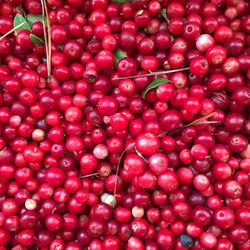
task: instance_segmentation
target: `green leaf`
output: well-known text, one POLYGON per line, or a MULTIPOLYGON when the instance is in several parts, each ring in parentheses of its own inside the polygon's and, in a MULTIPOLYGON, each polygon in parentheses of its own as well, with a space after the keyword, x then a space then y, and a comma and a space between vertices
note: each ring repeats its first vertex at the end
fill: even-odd
POLYGON ((30 26, 26 19, 20 14, 16 14, 16 15, 13 22, 14 26, 14 28, 21 25, 23 22, 23 25, 22 26, 15 29, 16 34, 17 33, 22 30, 27 30, 32 31, 30 26))
POLYGON ((117 49, 114 51, 115 59, 115 63, 116 65, 119 61, 121 59, 128 56, 127 55, 124 51, 123 51, 119 49, 117 49))
POLYGON ((33 34, 30 34, 30 40, 36 45, 43 45, 44 43, 44 41, 40 38, 37 36, 33 34))
POLYGON ((147 88, 143 91, 142 96, 144 99, 145 97, 149 90, 150 91, 152 89, 153 89, 165 83, 171 82, 170 81, 170 80, 166 78, 158 78, 154 80, 147 86, 147 88))
POLYGON ((122 3, 120 4, 130 2, 130 0, 111 0, 116 3, 122 3))
POLYGON ((31 25, 36 22, 41 22, 42 24, 44 19, 43 15, 38 15, 28 14, 27 17, 28 18, 26 18, 30 25, 31 25))
POLYGON ((166 15, 166 9, 162 9, 161 12, 162 17, 168 22, 169 22, 169 20, 166 15))

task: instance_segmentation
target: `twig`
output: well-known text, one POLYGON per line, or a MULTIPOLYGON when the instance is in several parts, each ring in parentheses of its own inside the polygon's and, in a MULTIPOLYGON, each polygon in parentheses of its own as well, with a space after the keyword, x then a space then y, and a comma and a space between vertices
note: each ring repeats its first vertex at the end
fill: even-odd
POLYGON ((92 173, 94 174, 90 174, 78 177, 81 179, 90 177, 94 176, 98 177, 99 176, 98 173, 92 173))
POLYGON ((216 114, 216 112, 211 112, 213 113, 210 113, 192 122, 186 125, 189 126, 199 124, 199 123, 204 121, 210 118, 216 114))
POLYGON ((135 150, 136 154, 142 158, 147 164, 148 162, 148 161, 135 147, 135 150))
POLYGON ((50 77, 51 73, 51 53, 52 49, 51 32, 51 27, 50 23, 48 10, 47 8, 46 1, 44 0, 44 4, 46 16, 47 29, 48 35, 48 59, 47 57, 48 63, 47 67, 48 73, 48 77, 50 77))
POLYGON ((180 126, 177 128, 171 131, 166 131, 160 134, 159 133, 159 137, 160 137, 168 133, 175 133, 175 132, 185 128, 193 125, 210 124, 215 124, 218 122, 214 121, 205 121, 209 118, 215 115, 216 113, 217 112, 213 112, 211 113, 206 115, 200 118, 199 118, 192 122, 188 124, 180 126))
POLYGON ((46 56, 46 60, 47 68, 48 78, 50 77, 51 69, 51 33, 51 29, 48 14, 47 6, 45 0, 40 0, 41 2, 42 7, 42 11, 43 21, 42 19, 43 27, 44 38, 45 44, 46 56), (46 27, 46 22, 47 24, 47 30, 46 27))
POLYGON ((26 23, 24 22, 21 23, 15 27, 10 30, 2 36, 0 37, 0 41, 4 38, 8 36, 8 35, 12 33, 17 29, 21 27, 26 23))
POLYGON ((189 67, 184 68, 176 69, 164 71, 155 72, 151 72, 147 74, 137 75, 130 76, 120 77, 114 78, 113 80, 131 79, 145 77, 156 76, 166 74, 178 72, 185 71, 189 70, 189 67))
POLYGON ((122 160, 123 156, 126 152, 128 150, 134 147, 135 145, 135 143, 132 143, 132 144, 126 147, 121 154, 117 167, 116 172, 116 176, 114 188, 114 194, 113 194, 115 198, 117 189, 118 175, 119 170, 122 160))

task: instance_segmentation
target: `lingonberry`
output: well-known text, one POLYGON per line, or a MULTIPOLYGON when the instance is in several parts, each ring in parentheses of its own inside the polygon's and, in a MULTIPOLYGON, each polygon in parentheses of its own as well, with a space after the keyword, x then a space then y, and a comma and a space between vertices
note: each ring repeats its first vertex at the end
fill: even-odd
POLYGON ((160 249, 164 249, 164 247, 168 246, 167 249, 169 249, 173 248, 174 244, 173 242, 174 238, 174 236, 172 232, 170 230, 166 229, 160 229, 157 233, 156 237, 156 241, 160 248, 160 249))
POLYGON ((170 35, 166 32, 160 31, 162 32, 158 32, 155 37, 154 41, 156 48, 157 48, 161 50, 167 49, 169 48, 171 44, 171 40, 170 35))
POLYGON ((225 26, 223 26, 223 25, 219 27, 216 31, 214 35, 215 40, 220 43, 223 43, 229 39, 233 36, 233 32, 229 27, 225 26))
POLYGON ((243 226, 239 225, 235 225, 230 229, 229 234, 229 238, 235 243, 243 243, 247 241, 248 237, 248 233, 247 229, 243 226))
POLYGON ((34 47, 34 43, 31 41, 30 36, 31 32, 28 30, 22 30, 18 32, 16 36, 16 43, 22 47, 20 48, 27 49, 32 49, 34 47))
POLYGON ((200 175, 196 175, 194 178, 193 183, 195 189, 199 191, 205 191, 209 186, 209 180, 205 175, 201 174, 198 174, 200 175))
POLYGON ((247 139, 244 135, 238 134, 232 134, 234 135, 230 135, 228 139, 228 145, 230 149, 234 152, 240 152, 244 151, 247 147, 248 143, 247 139))
POLYGON ((179 127, 181 123, 181 117, 179 113, 177 111, 173 110, 169 110, 167 111, 161 115, 160 120, 159 119, 160 124, 165 131, 171 131, 179 127))
POLYGON ((204 57, 201 56, 196 58, 192 60, 191 59, 190 65, 190 69, 191 73, 197 76, 200 76, 205 74, 209 71, 209 67, 208 60, 204 57))
POLYGON ((239 88, 235 91, 233 95, 233 99, 239 104, 244 105, 248 105, 250 102, 250 89, 247 87, 241 87, 239 88))
POLYGON ((164 154, 160 153, 156 153, 151 155, 148 161, 148 165, 152 172, 156 174, 159 174, 164 172, 168 167, 168 159, 164 154))
POLYGON ((191 208, 186 201, 184 201, 178 200, 180 201, 175 201, 173 204, 173 208, 175 216, 179 218, 180 220, 184 221, 188 221, 191 217, 191 208))
POLYGON ((231 153, 228 147, 224 145, 220 144, 216 144, 211 150, 211 155, 214 160, 219 161, 227 162, 230 157, 231 153))
POLYGON ((176 69, 180 68, 184 65, 185 61, 185 58, 182 53, 174 52, 173 52, 169 54, 168 59, 168 63, 171 68, 176 69))
POLYGON ((135 154, 130 154, 126 156, 124 162, 124 169, 130 173, 132 175, 140 175, 144 172, 146 165, 146 164, 143 159, 135 154))
POLYGON ((167 170, 165 171, 159 175, 158 174, 157 181, 159 186, 168 193, 171 193, 177 190, 179 185, 178 179, 176 175, 173 171, 167 170))
POLYGON ((154 135, 149 133, 139 135, 136 139, 135 146, 137 150, 141 153, 145 155, 150 155, 157 152, 160 146, 160 142, 158 138, 154 135))
POLYGON ((202 247, 203 247, 207 249, 212 249, 216 246, 217 242, 217 238, 216 237, 213 233, 207 232, 203 232, 200 236, 199 240, 202 247))
POLYGON ((108 116, 112 115, 116 112, 118 107, 118 103, 117 103, 116 99, 115 99, 111 97, 105 97, 101 99, 98 103, 98 111, 103 115, 108 116))
POLYGON ((158 68, 159 63, 156 57, 152 56, 145 56, 142 61, 141 64, 141 68, 144 70, 156 71, 158 68))
POLYGON ((0 247, 13 249, 42 248, 76 250, 88 247, 92 249, 212 249, 249 249, 249 204, 250 194, 249 175, 249 138, 250 130, 248 112, 250 102, 249 81, 250 51, 248 3, 244 0, 172 1, 167 4, 163 1, 132 0, 124 4, 111 3, 106 0, 47 0, 47 10, 52 28, 45 27, 48 35, 44 36, 43 22, 39 17, 42 13, 42 4, 37 0, 7 0, 0 3, 0 56, 0 138, 0 224, 1 228, 0 247), (23 7, 32 30, 20 28, 10 34, 16 14, 23 15, 23 7), (45 41, 43 45, 37 45, 30 32, 45 41), (160 78, 166 79, 164 83, 153 85, 160 78), (149 87, 146 96, 141 95, 149 87))
POLYGON ((213 166, 213 168, 212 172, 214 177, 219 180, 226 180, 230 178, 232 174, 232 170, 230 166, 227 163, 221 162, 217 163, 213 166))
POLYGON ((191 21, 187 21, 189 22, 186 22, 184 26, 183 37, 188 40, 195 40, 199 37, 201 32, 201 28, 197 22, 191 21))
POLYGON ((240 69, 240 64, 238 60, 236 59, 238 58, 230 57, 229 58, 228 57, 224 63, 223 62, 222 68, 224 73, 228 75, 237 73, 240 69))
POLYGON ((118 131, 124 131, 122 130, 126 129, 127 125, 128 125, 128 121, 125 115, 121 113, 117 113, 113 115, 112 115, 110 120, 110 124, 113 130, 118 131))
POLYGON ((215 43, 214 39, 211 35, 207 34, 203 34, 199 36, 196 42, 196 46, 199 51, 203 53, 205 52, 211 47, 215 45, 215 43))
POLYGON ((215 65, 219 65, 225 62, 225 61, 227 57, 227 50, 223 47, 219 45, 217 45, 210 47, 206 52, 206 57, 209 63, 215 65))
POLYGON ((170 100, 174 98, 175 89, 174 89, 173 85, 166 83, 163 84, 158 87, 157 87, 156 91, 157 99, 158 97, 160 101, 166 101, 170 100))
POLYGON ((225 196, 225 197, 233 199, 240 198, 242 195, 243 191, 242 187, 239 182, 233 180, 230 180, 226 181, 223 185, 223 192, 225 196))

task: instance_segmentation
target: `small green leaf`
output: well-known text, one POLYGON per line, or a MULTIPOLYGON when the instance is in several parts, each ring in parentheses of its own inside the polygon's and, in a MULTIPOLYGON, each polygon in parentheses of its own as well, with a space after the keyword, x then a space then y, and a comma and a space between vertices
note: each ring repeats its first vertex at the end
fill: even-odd
POLYGON ((111 0, 116 3, 122 3, 120 4, 130 2, 130 0, 111 0))
POLYGON ((44 43, 44 41, 40 38, 37 36, 33 34, 30 34, 30 40, 36 45, 43 45, 44 43))
POLYGON ((26 18, 30 25, 31 25, 36 22, 41 22, 42 24, 44 19, 43 15, 38 15, 28 14, 27 17, 28 18, 26 18))
POLYGON ((165 83, 171 82, 170 81, 170 80, 166 78, 158 78, 154 80, 147 86, 147 88, 143 91, 142 96, 144 99, 149 90, 153 89, 165 83))
POLYGON ((121 59, 128 56, 127 55, 124 51, 123 51, 119 49, 117 49, 114 51, 115 59, 115 63, 116 65, 119 61, 121 59))
POLYGON ((20 14, 16 14, 16 15, 13 22, 14 26, 14 28, 20 25, 20 24, 25 23, 20 27, 19 27, 16 29, 15 30, 16 34, 17 33, 22 30, 27 30, 32 31, 30 26, 26 19, 20 14))
POLYGON ((169 22, 169 20, 166 15, 166 9, 162 9, 161 12, 162 17, 168 22, 169 22))

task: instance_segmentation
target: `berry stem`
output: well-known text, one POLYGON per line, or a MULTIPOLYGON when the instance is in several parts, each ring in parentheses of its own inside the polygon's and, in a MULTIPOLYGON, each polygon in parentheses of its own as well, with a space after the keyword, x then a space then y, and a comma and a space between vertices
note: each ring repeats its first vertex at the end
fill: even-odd
POLYGON ((117 167, 116 172, 116 177, 114 189, 114 198, 116 195, 117 188, 118 174, 119 170, 122 160, 123 157, 127 150, 128 150, 134 147, 135 145, 135 143, 132 143, 132 144, 126 147, 121 154, 117 167))
POLYGON ((172 131, 164 132, 160 134, 159 133, 159 137, 160 137, 168 133, 172 133, 171 134, 177 131, 193 125, 208 124, 214 124, 218 122, 212 121, 205 121, 209 118, 215 115, 216 113, 217 112, 213 112, 211 113, 206 115, 193 121, 192 122, 185 125, 183 125, 179 127, 172 131))
POLYGON ((16 30, 21 27, 26 23, 24 22, 21 23, 12 29, 7 32, 7 33, 0 37, 0 41, 4 38, 8 36, 8 35, 12 33, 16 30))
POLYGON ((51 74, 51 30, 50 21, 48 16, 48 12, 46 2, 45 0, 41 0, 42 10, 43 22, 42 20, 43 26, 43 30, 45 43, 46 57, 47 60, 46 61, 47 65, 48 77, 49 78, 51 74), (47 24, 47 31, 46 28, 46 22, 47 24))
POLYGON ((185 71, 189 70, 189 67, 184 68, 176 69, 164 71, 155 72, 151 72, 147 74, 137 75, 132 76, 120 77, 115 78, 112 80, 119 80, 128 79, 132 79, 136 78, 145 77, 156 76, 165 74, 174 73, 178 72, 185 71))
POLYGON ((135 150, 136 154, 142 158, 146 163, 148 163, 147 159, 135 148, 135 150))
POLYGON ((81 179, 90 177, 94 176, 98 177, 98 173, 92 173, 94 174, 90 174, 78 177, 81 179))

